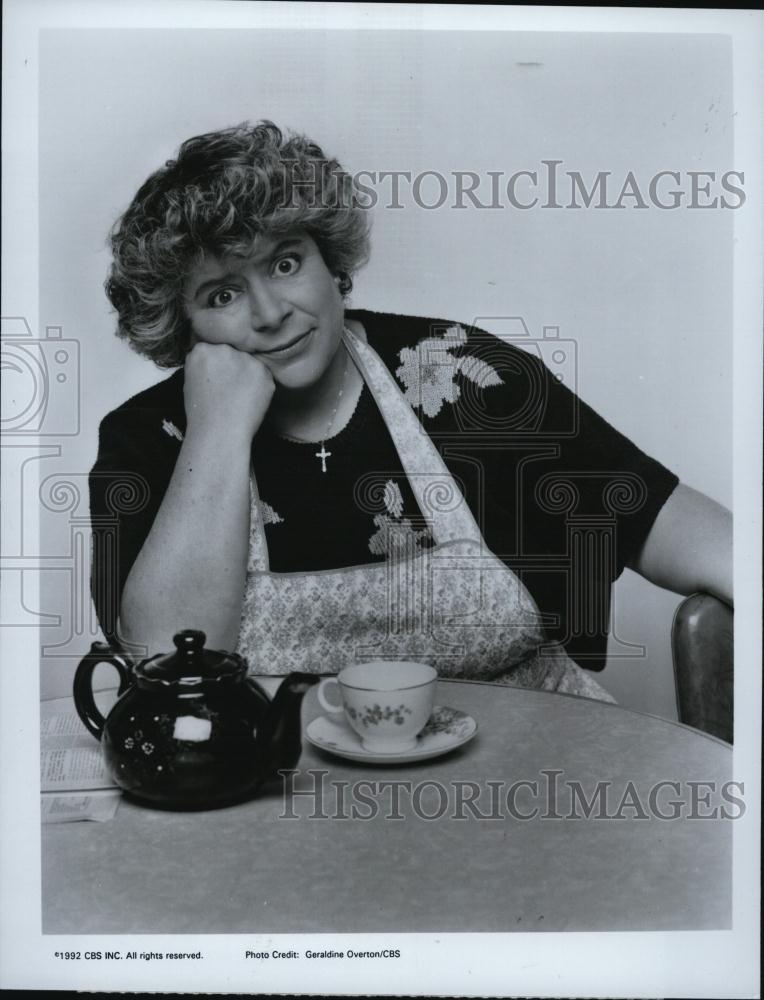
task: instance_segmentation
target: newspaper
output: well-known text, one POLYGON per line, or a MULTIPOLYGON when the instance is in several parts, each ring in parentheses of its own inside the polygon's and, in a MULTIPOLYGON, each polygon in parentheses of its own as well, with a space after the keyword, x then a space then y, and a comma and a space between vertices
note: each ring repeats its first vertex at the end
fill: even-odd
POLYGON ((57 699, 42 703, 40 726, 41 748, 40 756, 41 812, 42 822, 46 824, 79 821, 107 821, 115 815, 121 796, 107 770, 100 746, 91 734, 87 732, 73 708, 71 699, 57 699))

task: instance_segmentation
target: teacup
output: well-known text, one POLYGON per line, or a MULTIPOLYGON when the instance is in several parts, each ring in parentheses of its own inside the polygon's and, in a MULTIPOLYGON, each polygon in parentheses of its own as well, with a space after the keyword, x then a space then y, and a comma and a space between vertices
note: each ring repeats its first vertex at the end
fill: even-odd
POLYGON ((415 748, 417 737, 426 724, 432 712, 437 672, 433 667, 420 663, 401 661, 375 661, 346 667, 337 676, 324 679, 318 689, 319 703, 329 713, 345 713, 348 722, 360 737, 365 750, 382 753, 397 753, 415 748), (339 687, 342 705, 332 704, 326 697, 327 690, 335 685, 339 687))

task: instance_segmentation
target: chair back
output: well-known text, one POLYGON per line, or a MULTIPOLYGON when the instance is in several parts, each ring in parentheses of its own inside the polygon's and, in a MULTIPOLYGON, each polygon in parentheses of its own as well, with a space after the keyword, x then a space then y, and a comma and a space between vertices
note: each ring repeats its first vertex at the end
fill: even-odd
POLYGON ((733 721, 734 669, 733 629, 734 613, 729 606, 711 595, 698 593, 691 596, 681 603, 676 611, 672 627, 672 648, 678 715, 681 722, 717 737, 729 743, 733 743, 733 721))

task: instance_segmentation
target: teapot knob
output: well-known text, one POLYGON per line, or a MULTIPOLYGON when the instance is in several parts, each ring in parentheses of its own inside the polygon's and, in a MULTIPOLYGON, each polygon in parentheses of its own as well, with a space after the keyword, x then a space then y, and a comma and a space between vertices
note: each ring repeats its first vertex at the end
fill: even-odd
POLYGON ((173 640, 178 652, 185 662, 194 664, 203 652, 206 639, 206 634, 200 630, 186 629, 174 635, 173 640))
POLYGON ((195 652, 199 651, 203 648, 206 641, 206 635, 202 630, 186 629, 174 635, 173 640, 178 651, 183 651, 187 649, 191 649, 195 652))

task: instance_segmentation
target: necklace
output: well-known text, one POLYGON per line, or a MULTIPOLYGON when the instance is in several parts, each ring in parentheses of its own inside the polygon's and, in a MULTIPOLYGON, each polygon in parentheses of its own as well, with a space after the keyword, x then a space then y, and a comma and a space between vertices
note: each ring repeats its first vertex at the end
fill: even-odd
POLYGON ((331 457, 331 452, 326 451, 325 442, 330 437, 336 416, 344 391, 348 372, 349 362, 347 350, 343 347, 345 355, 345 362, 342 380, 335 404, 325 433, 321 443, 321 450, 314 455, 321 460, 322 473, 326 473, 327 469, 326 464, 326 458, 331 457))
MULTIPOLYGON (((319 458, 321 462, 321 469, 322 473, 327 473, 326 459, 333 454, 326 450, 326 440, 330 438, 341 400, 345 390, 349 365, 349 359, 347 349, 343 346, 345 357, 345 362, 341 384, 331 415, 324 434, 320 440, 321 447, 320 451, 315 453, 315 457, 319 458)), ((288 440, 300 443, 307 443, 298 438, 284 434, 280 435, 288 440)))

